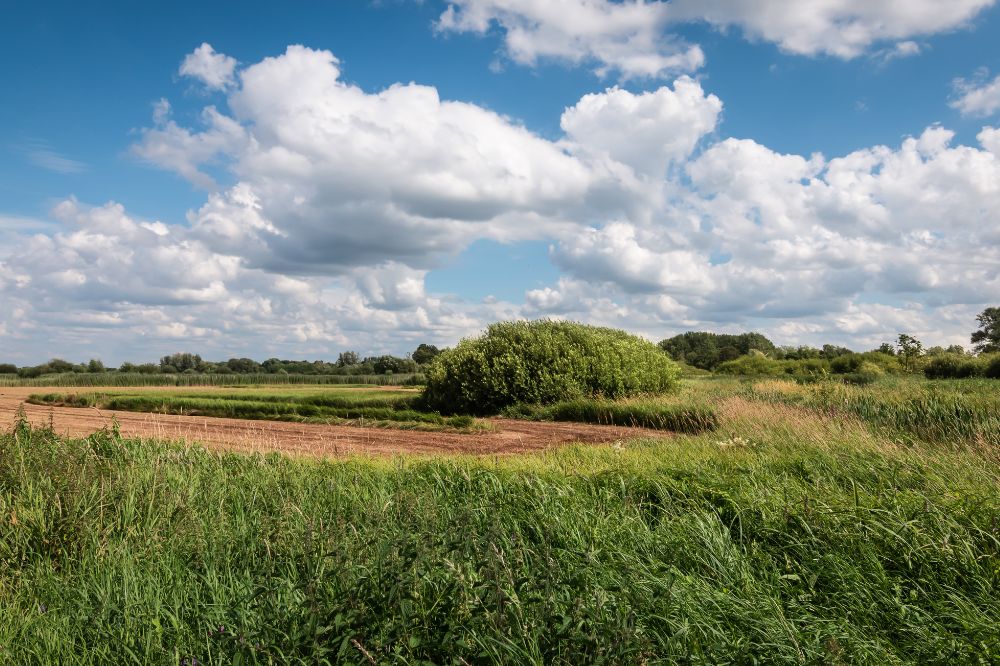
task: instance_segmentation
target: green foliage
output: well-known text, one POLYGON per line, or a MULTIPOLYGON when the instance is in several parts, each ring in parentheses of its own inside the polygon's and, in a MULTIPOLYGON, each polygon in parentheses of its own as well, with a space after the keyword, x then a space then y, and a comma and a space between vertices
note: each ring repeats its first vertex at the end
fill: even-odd
POLYGON ((7 363, 0 363, 0 374, 16 374, 18 370, 16 365, 7 363))
POLYGON ((830 414, 842 414, 857 417, 874 429, 900 441, 933 443, 954 446, 965 445, 982 446, 994 452, 1000 445, 1000 393, 987 381, 964 380, 951 382, 931 382, 908 379, 882 382, 872 386, 850 386, 843 383, 828 382, 798 387, 794 390, 778 390, 774 387, 759 384, 745 387, 743 395, 752 400, 773 403, 778 402, 816 410, 830 414))
POLYGON ((859 353, 850 353, 838 356, 830 362, 831 373, 840 374, 858 373, 864 365, 873 366, 878 369, 874 374, 897 373, 902 371, 902 367, 895 356, 886 354, 880 351, 859 353))
POLYGON ((578 399, 558 402, 551 405, 514 405, 503 412, 508 417, 542 421, 564 421, 638 427, 693 434, 714 430, 718 427, 719 420, 716 410, 707 405, 689 404, 665 404, 653 401, 645 402, 619 402, 600 400, 578 399))
POLYGON ((917 362, 923 354, 923 344, 914 337, 907 334, 899 334, 897 344, 898 356, 905 372, 913 372, 917 370, 917 362))
POLYGON ((411 357, 413 361, 420 365, 424 365, 431 362, 434 358, 440 354, 441 350, 436 346, 422 343, 412 352, 411 357))
POLYGON ((440 354, 427 369, 426 405, 443 413, 494 414, 509 406, 520 403, 542 404, 587 397, 619 398, 672 391, 677 385, 679 371, 676 365, 653 344, 622 331, 567 322, 541 320, 530 322, 502 322, 491 325, 482 337, 463 340, 457 347, 440 354))
POLYGON ((929 379, 953 379, 985 376, 986 366, 985 359, 979 359, 965 355, 944 353, 935 355, 928 360, 924 367, 924 374, 929 379))
POLYGON ((211 374, 161 374, 157 365, 153 366, 156 370, 152 373, 139 372, 75 373, 23 376, 20 372, 17 378, 0 376, 0 386, 79 387, 180 386, 233 386, 266 385, 418 385, 423 384, 423 374, 373 375, 341 375, 250 374, 244 375, 218 372, 211 374))
POLYGON ((810 358, 799 360, 775 360, 759 354, 752 354, 719 365, 716 372, 722 374, 751 377, 756 376, 789 377, 804 380, 812 380, 824 377, 830 374, 830 363, 824 359, 816 358, 810 358))
POLYGON ((675 360, 704 370, 715 370, 720 363, 733 360, 754 350, 770 353, 775 350, 774 344, 764 336, 758 333, 749 333, 737 335, 721 334, 706 332, 687 332, 659 342, 659 346, 675 360))
POLYGON ((975 350, 979 353, 987 353, 1000 352, 1000 307, 988 307, 976 317, 981 327, 971 335, 971 341, 974 345, 975 350))
POLYGON ((66 440, 23 423, 0 440, 0 661, 11 664, 524 663, 592 664, 685 663, 995 663, 1000 660, 1000 552, 996 465, 971 453, 899 449, 882 442, 866 446, 864 433, 821 421, 773 422, 761 431, 746 419, 726 422, 731 435, 681 436, 620 446, 570 448, 531 458, 319 462, 285 457, 212 453, 201 448, 122 439, 112 428, 84 440, 66 440), (819 434, 825 439, 813 447, 807 438, 819 434))

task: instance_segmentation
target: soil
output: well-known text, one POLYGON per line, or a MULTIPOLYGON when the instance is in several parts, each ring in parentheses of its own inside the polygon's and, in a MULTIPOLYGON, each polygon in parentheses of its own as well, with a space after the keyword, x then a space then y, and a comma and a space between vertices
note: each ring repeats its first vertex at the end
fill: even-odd
MULTIPOLYGON (((113 415, 118 419, 123 436, 197 442, 209 448, 247 452, 273 452, 324 457, 358 454, 391 456, 401 454, 440 454, 503 455, 537 452, 569 443, 601 444, 637 437, 667 438, 668 433, 638 428, 571 423, 532 422, 507 419, 490 419, 496 431, 477 433, 424 432, 393 429, 188 416, 30 405, 24 402, 30 394, 81 391, 65 387, 0 387, 0 428, 12 424, 22 403, 31 423, 42 425, 52 424, 58 433, 70 436, 85 436, 108 425, 113 415)), ((214 390, 210 387, 190 387, 201 392, 214 390)), ((163 390, 156 386, 128 390, 163 390)))

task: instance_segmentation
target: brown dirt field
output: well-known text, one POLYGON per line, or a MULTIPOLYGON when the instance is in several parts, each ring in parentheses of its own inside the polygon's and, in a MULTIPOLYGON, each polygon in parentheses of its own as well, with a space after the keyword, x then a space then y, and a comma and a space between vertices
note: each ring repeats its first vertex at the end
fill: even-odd
MULTIPOLYGON (((410 431, 405 430, 172 415, 30 405, 24 402, 31 393, 64 392, 75 390, 67 387, 0 387, 0 428, 13 423, 18 408, 23 404, 30 421, 40 425, 52 423, 58 433, 73 436, 85 436, 109 424, 112 416, 117 417, 123 436, 198 442, 209 448, 250 452, 273 452, 324 457, 349 455, 446 454, 498 455, 531 453, 570 443, 600 444, 638 437, 668 437, 667 433, 637 428, 570 423, 544 423, 492 418, 497 431, 471 434, 410 431)), ((210 387, 191 387, 200 391, 214 390, 210 387)), ((164 390, 157 387, 128 390, 164 390)))

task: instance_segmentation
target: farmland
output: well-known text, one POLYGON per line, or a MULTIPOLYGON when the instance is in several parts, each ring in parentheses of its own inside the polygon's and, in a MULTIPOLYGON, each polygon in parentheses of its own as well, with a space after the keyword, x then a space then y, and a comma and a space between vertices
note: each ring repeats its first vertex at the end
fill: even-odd
MULTIPOLYGON (((1000 558, 997 393, 988 382, 887 379, 868 386, 711 378, 685 381, 676 394, 615 402, 715 414, 714 429, 694 433, 618 428, 616 437, 590 443, 503 450, 490 445, 519 426, 605 428, 612 426, 549 422, 596 413, 584 403, 544 411, 515 408, 492 431, 441 433, 115 411, 122 424, 87 437, 59 434, 64 414, 86 413, 107 423, 110 413, 84 408, 28 406, 31 423, 17 421, 1 443, 0 650, 12 663, 59 663, 85 647, 90 663, 288 663, 415 663, 747 662, 990 663, 1000 658, 1000 558), (222 444, 200 448, 195 424, 184 442, 129 435, 137 418, 367 432, 402 442, 432 436, 467 445, 413 450, 422 456, 360 457, 349 447, 290 457, 222 444)), ((197 400, 244 391, 245 402, 272 404, 350 390, 337 387, 166 389, 168 396, 197 400)), ((406 390, 362 389, 357 401, 409 399, 406 390)))

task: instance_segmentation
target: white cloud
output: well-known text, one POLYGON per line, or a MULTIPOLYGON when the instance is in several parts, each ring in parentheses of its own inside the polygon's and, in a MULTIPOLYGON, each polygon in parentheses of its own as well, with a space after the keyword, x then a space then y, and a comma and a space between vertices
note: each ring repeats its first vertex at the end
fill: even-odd
POLYGON ((584 151, 601 152, 617 162, 631 166, 638 174, 662 180, 670 162, 686 159, 704 136, 714 130, 723 104, 715 95, 706 95, 699 83, 685 76, 675 80, 673 90, 665 86, 653 91, 636 94, 617 88, 600 93, 586 95, 575 105, 566 110, 561 119, 561 126, 570 140, 579 144, 584 151))
POLYGON ((624 78, 664 76, 698 69, 705 61, 700 47, 688 44, 670 31, 686 23, 707 23, 721 30, 738 28, 750 39, 772 42, 788 53, 811 56, 825 54, 847 59, 861 55, 877 43, 891 41, 897 45, 882 52, 886 58, 914 55, 921 49, 911 38, 964 27, 983 10, 995 4, 995 0, 910 0, 906 2, 871 2, 867 0, 692 0, 653 1, 567 0, 540 2, 532 0, 453 0, 437 22, 438 30, 485 34, 495 25, 502 29, 506 56, 519 64, 533 65, 545 57, 573 63, 595 63, 598 74, 616 71, 624 78))
POLYGON ((207 88, 214 90, 223 90, 234 84, 237 61, 232 57, 216 52, 210 44, 202 43, 199 47, 185 57, 179 69, 179 75, 195 78, 202 82, 207 88))
POLYGON ((969 81, 962 79, 958 79, 953 83, 957 97, 951 101, 950 105, 960 111, 963 115, 984 117, 992 115, 1000 110, 1000 75, 988 81, 988 73, 984 70, 976 79, 969 81))
POLYGON ((672 73, 697 70, 705 62, 701 48, 663 34, 668 12, 667 4, 659 2, 609 2, 605 0, 560 0, 553 2, 537 2, 533 0, 458 0, 451 3, 438 20, 437 27, 442 31, 486 33, 494 22, 503 29, 506 55, 519 64, 533 65, 542 59, 554 59, 575 63, 596 63, 597 72, 602 75, 615 70, 625 77, 657 77, 672 73))
POLYGON ((742 29, 749 38, 775 43, 786 52, 803 55, 827 54, 842 58, 853 58, 863 54, 871 45, 883 41, 903 41, 916 36, 936 34, 965 26, 984 9, 995 5, 995 0, 908 0, 904 2, 871 2, 867 0, 800 0, 794 3, 783 0, 673 0, 670 4, 670 18, 674 21, 704 21, 720 28, 734 27, 742 29))
POLYGON ((984 127, 977 146, 956 145, 953 133, 936 125, 896 146, 874 146, 835 158, 780 153, 751 139, 712 138, 723 104, 689 77, 641 95, 616 88, 585 96, 562 114, 563 136, 544 139, 516 121, 470 103, 442 100, 434 88, 410 83, 371 93, 341 81, 339 62, 331 53, 292 46, 282 55, 249 65, 218 108, 205 109, 202 128, 181 127, 161 102, 134 149, 136 155, 210 190, 184 223, 136 219, 116 203, 91 208, 71 198, 54 208, 55 228, 13 220, 0 245, 0 327, 6 345, 18 349, 146 359, 186 346, 210 356, 333 355, 351 345, 363 352, 405 351, 424 341, 448 345, 495 319, 548 314, 619 326, 657 337, 691 327, 731 330, 750 326, 785 337, 781 341, 868 344, 903 328, 936 341, 964 341, 976 311, 1000 294, 1000 130, 984 127), (468 302, 427 289, 428 273, 479 238, 499 241, 546 240, 561 275, 548 286, 528 290, 519 304, 491 298, 468 302))

